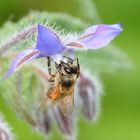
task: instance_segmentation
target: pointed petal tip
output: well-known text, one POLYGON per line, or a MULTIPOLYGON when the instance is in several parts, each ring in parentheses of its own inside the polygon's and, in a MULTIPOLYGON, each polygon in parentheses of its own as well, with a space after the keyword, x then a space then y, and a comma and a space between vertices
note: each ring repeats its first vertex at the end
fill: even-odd
POLYGON ((38 24, 38 30, 45 28, 46 28, 44 25, 40 24, 38 24))
POLYGON ((43 25, 42 24, 38 24, 38 27, 42 27, 43 25))
POLYGON ((122 29, 123 25, 124 24, 120 23, 118 24, 121 29, 122 29))
POLYGON ((119 23, 117 24, 109 25, 112 26, 115 30, 119 30, 117 31, 121 32, 123 31, 123 24, 119 23))
POLYGON ((120 34, 123 30, 123 24, 119 23, 120 24, 114 24, 114 29, 117 31, 114 31, 114 35, 116 32, 116 36, 120 34))
POLYGON ((122 28, 123 26, 123 24, 121 23, 116 23, 118 24, 113 24, 113 26, 115 26, 119 28, 122 28))
POLYGON ((123 24, 119 23, 120 31, 121 33, 123 30, 123 24))
POLYGON ((1 82, 6 80, 10 75, 11 77, 12 72, 10 72, 8 71, 4 77, 3 77, 1 82))
POLYGON ((122 30, 123 24, 122 23, 118 23, 118 25, 122 30))

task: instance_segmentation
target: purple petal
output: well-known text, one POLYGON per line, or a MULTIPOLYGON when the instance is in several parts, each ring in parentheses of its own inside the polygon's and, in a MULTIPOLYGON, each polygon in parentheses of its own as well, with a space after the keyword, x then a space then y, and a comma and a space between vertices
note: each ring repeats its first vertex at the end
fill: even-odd
POLYGON ((15 58, 10 66, 10 67, 5 77, 4 76, 4 80, 10 76, 11 74, 19 69, 25 64, 33 60, 34 59, 41 57, 43 57, 39 54, 41 53, 37 50, 35 50, 29 49, 31 50, 26 50, 19 53, 15 58))
POLYGON ((49 134, 51 131, 52 125, 52 121, 50 116, 48 112, 46 111, 44 112, 39 114, 38 118, 37 116, 38 120, 37 119, 39 127, 43 132, 44 130, 44 133, 49 134))
POLYGON ((55 55, 61 53, 64 49, 64 48, 63 44, 62 44, 60 39, 58 37, 52 30, 47 27, 41 26, 43 25, 38 25, 38 35, 36 49, 40 51, 43 54, 47 56, 50 56, 55 55))
POLYGON ((105 46, 109 43, 118 35, 122 32, 121 24, 108 25, 100 24, 102 25, 97 25, 87 28, 84 33, 79 39, 78 41, 80 45, 81 44, 84 48, 92 49, 96 49, 101 48, 105 46))
POLYGON ((50 116, 47 114, 45 114, 44 117, 44 122, 43 122, 45 133, 48 133, 46 134, 50 133, 51 129, 51 122, 52 124, 50 116))
POLYGON ((74 137, 75 136, 75 132, 74 117, 72 116, 66 117, 61 111, 59 108, 54 108, 54 115, 57 122, 57 124, 59 128, 62 133, 63 134, 70 137, 74 137))
POLYGON ((96 93, 96 87, 94 83, 92 83, 94 82, 89 79, 91 78, 84 76, 86 75, 81 74, 79 80, 78 88, 79 90, 79 95, 81 99, 82 103, 81 105, 84 116, 89 120, 96 120, 97 114, 98 112, 97 107, 98 101, 96 93))

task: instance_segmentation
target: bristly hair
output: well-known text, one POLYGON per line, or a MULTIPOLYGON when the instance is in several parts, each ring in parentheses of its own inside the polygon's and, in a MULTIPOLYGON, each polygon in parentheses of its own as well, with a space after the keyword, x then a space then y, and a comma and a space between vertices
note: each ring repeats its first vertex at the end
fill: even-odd
MULTIPOLYGON (((52 19, 51 18, 47 18, 45 22, 42 22, 41 19, 37 18, 36 19, 34 22, 32 21, 28 23, 25 23, 19 24, 19 32, 25 30, 27 30, 27 28, 32 28, 34 25, 37 29, 37 25, 40 24, 47 27, 48 28, 50 28, 64 43, 65 44, 71 41, 75 41, 78 37, 78 33, 74 32, 75 33, 70 32, 68 33, 65 29, 60 26, 58 26, 56 22, 52 22, 52 19)), ((25 43, 28 45, 26 46, 34 47, 36 43, 37 37, 37 32, 34 32, 36 33, 30 35, 30 37, 27 37, 27 39, 25 43)))

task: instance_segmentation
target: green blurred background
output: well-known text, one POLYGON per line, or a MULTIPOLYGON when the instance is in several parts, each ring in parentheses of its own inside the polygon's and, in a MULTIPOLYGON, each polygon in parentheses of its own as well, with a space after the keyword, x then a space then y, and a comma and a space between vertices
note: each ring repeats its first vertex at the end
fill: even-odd
MULTIPOLYGON (((94 0, 98 10, 99 14, 102 19, 103 23, 109 24, 121 22, 124 26, 124 30, 122 34, 118 37, 113 42, 119 46, 121 46, 121 49, 128 54, 132 61, 134 66, 133 70, 128 72, 118 72, 114 74, 103 74, 102 78, 104 85, 106 94, 103 98, 102 103, 102 107, 101 116, 98 122, 94 125, 90 125, 80 119, 79 126, 79 134, 78 139, 81 140, 93 140, 91 139, 98 140, 139 140, 140 138, 140 72, 139 74, 140 68, 140 47, 139 49, 140 43, 140 0, 105 0, 107 1, 99 0, 94 0)), ((22 16, 26 15, 29 11, 34 10, 41 10, 65 12, 69 13, 75 16, 82 16, 77 13, 76 7, 71 0, 9 0, 0 0, 0 22, 1 26, 6 20, 11 20, 15 21, 22 16)), ((30 127, 20 120, 16 118, 16 116, 9 108, 1 98, 0 101, 0 110, 6 114, 6 118, 11 125, 14 126, 14 132, 18 133, 17 139, 20 140, 32 140, 30 139, 39 140, 43 139, 37 134, 36 134, 30 130, 30 127)), ((60 137, 56 139, 61 139, 60 137)))

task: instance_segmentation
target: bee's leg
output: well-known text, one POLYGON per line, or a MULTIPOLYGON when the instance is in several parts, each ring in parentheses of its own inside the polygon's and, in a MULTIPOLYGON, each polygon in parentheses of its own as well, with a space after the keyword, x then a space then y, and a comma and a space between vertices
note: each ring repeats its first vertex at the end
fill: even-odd
POLYGON ((48 71, 50 76, 52 77, 56 76, 52 74, 51 66, 51 62, 50 57, 47 57, 48 61, 48 71))
POLYGON ((47 57, 48 61, 48 72, 51 77, 49 80, 51 82, 55 81, 52 79, 56 76, 53 74, 52 75, 51 62, 50 57, 47 57))
POLYGON ((77 72, 77 79, 79 77, 80 73, 80 67, 79 60, 80 59, 76 58, 77 62, 78 71, 77 72))

